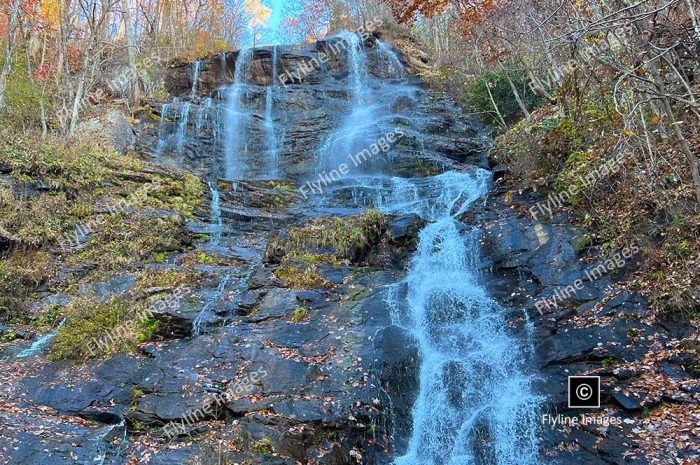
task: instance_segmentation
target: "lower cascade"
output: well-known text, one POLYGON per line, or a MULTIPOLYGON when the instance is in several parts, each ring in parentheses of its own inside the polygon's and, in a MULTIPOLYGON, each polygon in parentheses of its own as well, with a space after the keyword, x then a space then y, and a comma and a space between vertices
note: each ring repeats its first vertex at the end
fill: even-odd
POLYGON ((418 340, 421 351, 420 390, 413 411, 413 429, 407 453, 395 461, 397 465, 537 464, 538 446, 536 435, 537 407, 541 400, 531 393, 530 380, 523 372, 522 366, 526 355, 515 340, 507 335, 503 308, 493 301, 478 284, 476 265, 479 257, 478 230, 464 233, 456 217, 486 192, 487 174, 481 171, 474 175, 463 175, 449 172, 433 179, 441 194, 426 216, 431 222, 420 232, 418 249, 412 261, 406 280, 408 310, 403 314, 395 315, 396 322, 407 329, 418 340))

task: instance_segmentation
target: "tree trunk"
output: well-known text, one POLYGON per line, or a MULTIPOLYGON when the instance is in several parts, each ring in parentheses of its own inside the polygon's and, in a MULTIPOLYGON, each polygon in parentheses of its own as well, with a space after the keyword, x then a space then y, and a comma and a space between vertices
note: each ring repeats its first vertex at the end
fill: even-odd
POLYGON ((518 104, 524 114, 526 119, 529 123, 531 119, 531 115, 520 95, 520 94, 512 80, 507 69, 503 65, 499 60, 498 63, 506 78, 518 104))
POLYGON ((127 48, 130 79, 130 89, 131 97, 134 101, 140 97, 140 83, 138 70, 136 60, 136 54, 137 48, 134 39, 129 8, 129 4, 128 0, 121 0, 121 12, 124 24, 124 35, 127 48))
POLYGON ((20 0, 14 0, 11 5, 11 10, 8 22, 7 36, 7 40, 5 53, 6 53, 3 67, 0 73, 0 111, 4 110, 5 102, 5 94, 7 87, 9 77, 12 70, 13 50, 14 34, 20 11, 20 0))

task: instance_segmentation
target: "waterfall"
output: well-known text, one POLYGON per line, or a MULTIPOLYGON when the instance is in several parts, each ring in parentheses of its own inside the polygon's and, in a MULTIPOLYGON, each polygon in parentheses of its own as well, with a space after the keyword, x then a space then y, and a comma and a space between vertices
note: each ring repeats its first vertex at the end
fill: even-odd
POLYGON ((160 121, 158 128, 158 139, 155 156, 158 161, 167 147, 166 131, 169 123, 167 121, 170 116, 171 109, 173 105, 177 104, 179 100, 176 97, 172 102, 163 104, 161 108, 161 112, 160 121))
MULTIPOLYGON (((29 358, 34 356, 42 352, 57 335, 57 331, 52 331, 42 335, 38 338, 27 348, 21 351, 16 354, 16 358, 29 358)), ((63 327, 65 323, 65 318, 60 323, 57 329, 59 329, 63 327)))
POLYGON ((201 310, 193 321, 191 338, 199 337, 202 333, 202 327, 205 318, 211 306, 220 300, 224 293, 226 286, 232 277, 227 274, 220 280, 216 291, 207 301, 201 310))
POLYGON ((205 124, 209 121, 210 117, 210 113, 213 107, 213 100, 211 97, 207 97, 204 101, 199 107, 196 114, 195 124, 195 128, 197 132, 201 131, 205 124))
POLYGON ((175 147, 177 154, 181 153, 186 141, 187 133, 187 128, 189 121, 189 117, 191 106, 191 102, 184 102, 181 108, 180 120, 176 137, 175 143, 175 147))
POLYGON ((221 82, 226 82, 228 76, 227 69, 227 64, 226 53, 222 52, 220 55, 221 77, 221 82))
POLYGON ((57 333, 53 332, 49 332, 44 334, 38 338, 27 348, 17 353, 16 358, 29 358, 40 353, 51 341, 55 337, 57 333))
POLYGON ((387 66, 390 76, 392 75, 399 78, 403 77, 405 73, 405 69, 403 65, 392 48, 383 42, 377 39, 377 49, 381 57, 384 59, 388 66, 387 66))
POLYGON ((278 64, 278 48, 274 45, 271 59, 272 63, 271 70, 272 68, 271 82, 266 91, 265 106, 264 123, 263 123, 266 142, 266 148, 268 156, 268 162, 267 175, 273 179, 278 177, 279 157, 279 145, 277 131, 275 126, 273 113, 274 101, 274 96, 278 86, 277 82, 278 64))
MULTIPOLYGON (((402 456, 395 459, 395 465, 534 465, 538 463, 537 412, 542 399, 533 393, 532 378, 526 371, 528 345, 508 334, 507 311, 491 298, 479 282, 479 230, 466 228, 458 219, 478 200, 486 196, 491 173, 478 169, 473 172, 448 171, 440 175, 410 179, 391 176, 375 164, 326 188, 319 204, 321 209, 338 207, 377 208, 389 214, 418 214, 430 223, 419 233, 419 244, 402 285, 407 289, 406 297, 400 302, 396 285, 387 288, 387 302, 393 323, 405 328, 419 344, 421 358, 418 395, 412 410, 413 426, 408 448, 402 456)), ((395 114, 394 103, 410 93, 395 79, 387 83, 373 80, 367 70, 366 51, 356 36, 342 35, 350 44, 347 56, 350 73, 347 81, 350 104, 348 115, 322 146, 320 169, 327 169, 345 158, 349 150, 357 150, 374 141, 397 116, 407 119, 412 127, 418 127, 413 115, 395 114)), ((391 76, 404 73, 401 63, 388 46, 378 43, 376 57, 395 69, 391 76)))
POLYGON ((209 243, 213 246, 218 246, 222 235, 222 227, 223 225, 220 204, 220 194, 216 185, 216 181, 207 183, 210 190, 211 196, 210 211, 211 209, 210 224, 210 236, 209 243))
POLYGON ((277 136, 273 116, 273 93, 274 91, 272 86, 268 86, 266 91, 264 125, 264 129, 266 141, 266 145, 268 156, 268 165, 267 173, 269 177, 273 179, 277 177, 279 161, 277 136))
POLYGON ((367 89, 367 82, 366 57, 364 49, 364 45, 359 34, 347 32, 343 32, 338 35, 346 44, 347 51, 347 64, 349 68, 353 99, 355 106, 361 105, 365 100, 365 96, 367 89))
POLYGON ((388 185, 390 189, 379 202, 385 211, 396 213, 417 213, 431 222, 420 232, 418 249, 411 263, 405 282, 408 289, 406 314, 398 318, 400 325, 409 330, 419 344, 421 356, 420 389, 413 411, 413 429, 407 453, 395 461, 395 465, 534 465, 538 462, 537 409, 541 399, 532 394, 530 378, 524 374, 525 350, 506 331, 505 310, 489 297, 478 283, 476 264, 479 253, 478 230, 465 235, 457 218, 476 200, 486 194, 489 173, 479 169, 476 174, 450 172, 431 178, 412 180, 393 179, 388 185))
POLYGON ((246 80, 249 67, 252 63, 253 49, 241 49, 235 62, 234 81, 227 91, 224 124, 225 173, 226 179, 234 180, 240 177, 242 169, 241 155, 242 147, 242 137, 245 133, 246 115, 242 101, 247 87, 246 80))
POLYGON ((200 75, 201 69, 201 62, 202 61, 198 60, 193 63, 192 75, 192 79, 191 98, 193 99, 196 97, 198 88, 198 83, 200 75))
POLYGON ((377 126, 382 116, 377 102, 372 102, 370 78, 367 68, 366 53, 363 42, 357 34, 345 32, 339 35, 342 41, 346 43, 347 57, 347 64, 349 71, 348 83, 350 88, 349 113, 344 119, 338 130, 333 132, 323 144, 318 155, 317 169, 321 171, 330 172, 337 169, 342 164, 348 164, 352 156, 364 150, 379 138, 381 131, 377 126))

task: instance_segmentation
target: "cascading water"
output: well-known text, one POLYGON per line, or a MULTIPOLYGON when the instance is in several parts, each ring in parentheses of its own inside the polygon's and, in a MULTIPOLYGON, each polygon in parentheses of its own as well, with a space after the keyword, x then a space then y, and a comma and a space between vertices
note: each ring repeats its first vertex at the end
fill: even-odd
POLYGON ((189 118, 191 106, 191 102, 183 102, 181 109, 180 120, 177 131, 175 143, 175 149, 177 154, 181 153, 184 147, 186 141, 187 135, 187 129, 189 122, 189 118))
POLYGON ((228 76, 227 69, 227 63, 226 54, 222 52, 220 55, 221 76, 221 78, 222 82, 226 82, 228 76))
MULTIPOLYGON (((341 204, 361 208, 378 208, 389 214, 418 214, 430 223, 420 232, 418 248, 404 281, 386 290, 391 295, 392 321, 410 332, 418 343, 421 356, 419 392, 412 410, 413 427, 407 450, 394 461, 396 465, 532 465, 538 463, 537 412, 541 399, 532 393, 530 376, 526 374, 524 363, 529 354, 507 331, 505 310, 489 297, 478 281, 479 251, 479 230, 466 230, 458 219, 474 202, 486 194, 490 176, 487 171, 461 172, 451 171, 435 176, 409 179, 389 176, 374 166, 358 175, 340 180, 328 188, 320 201, 321 209, 341 204), (405 300, 398 302, 397 285, 407 288, 405 300)), ((383 115, 394 121, 397 116, 392 109, 393 102, 406 95, 406 88, 398 83, 370 85, 370 77, 363 71, 366 61, 364 48, 356 36, 343 36, 351 45, 348 50, 350 74, 351 109, 348 117, 322 148, 320 168, 327 169, 346 159, 348 151, 376 142, 376 128, 382 128, 383 115)), ((388 46, 378 43, 377 52, 393 78, 404 73, 401 63, 388 46)))
POLYGON ((191 337, 196 338, 202 334, 203 326, 205 322, 205 319, 209 313, 209 309, 222 298, 226 287, 229 282, 231 277, 229 275, 225 275, 219 282, 217 289, 206 302, 201 310, 193 321, 191 337))
POLYGON ((272 178, 276 178, 279 162, 277 138, 275 128, 273 116, 273 87, 269 86, 266 91, 266 98, 264 124, 265 135, 268 155, 268 166, 267 173, 272 178))
POLYGON ((223 224, 220 203, 220 194, 215 181, 207 183, 210 190, 211 199, 210 208, 211 212, 210 225, 210 235, 209 244, 212 246, 218 246, 222 235, 223 224))
POLYGON ((244 138, 240 136, 245 133, 248 116, 243 105, 243 100, 247 87, 246 80, 253 53, 253 49, 241 49, 235 62, 234 81, 227 91, 226 100, 226 106, 224 112, 224 125, 225 175, 226 179, 233 180, 240 178, 242 169, 241 153, 244 146, 244 138))
POLYGON ((161 110, 160 122, 158 129, 158 134, 159 136, 155 156, 158 161, 165 150, 168 144, 167 138, 165 133, 168 123, 169 118, 171 118, 171 113, 173 107, 179 104, 179 99, 175 98, 172 102, 163 104, 161 110))
POLYGON ((198 60, 193 63, 192 78, 191 98, 195 98, 197 94, 198 88, 198 84, 201 70, 201 66, 202 62, 198 60))
MULTIPOLYGON (((317 171, 328 174, 343 164, 348 164, 351 174, 371 173, 392 168, 386 156, 379 157, 357 156, 362 153, 366 153, 371 144, 377 143, 386 134, 395 131, 396 123, 405 117, 395 110, 394 104, 399 94, 410 100, 414 89, 399 85, 390 86, 382 80, 375 79, 368 70, 369 63, 362 38, 356 34, 344 32, 337 37, 346 44, 348 68, 349 104, 348 113, 337 130, 330 134, 320 148, 318 158, 317 171)), ((379 50, 379 55, 383 56, 389 52, 379 50)), ((398 59, 393 55, 401 69, 404 70, 398 59)))
MULTIPOLYGON (((16 356, 18 358, 28 358, 32 357, 41 353, 57 335, 57 331, 53 331, 44 334, 38 338, 27 348, 17 353, 16 356)), ((60 322, 58 329, 62 328, 65 323, 65 319, 60 322)))
POLYGON ((277 131, 275 127, 273 111, 274 103, 274 95, 277 88, 278 64, 278 48, 273 46, 272 61, 272 70, 271 83, 266 90, 264 125, 264 129, 266 142, 266 148, 268 155, 268 162, 267 173, 269 177, 274 178, 278 177, 279 159, 279 147, 277 131))
POLYGON ((349 69, 350 101, 350 112, 343 122, 338 130, 333 133, 323 145, 320 151, 320 157, 319 170, 324 171, 330 171, 336 169, 343 163, 347 163, 351 156, 365 149, 367 141, 378 137, 376 107, 370 103, 367 97, 369 79, 366 65, 366 57, 363 51, 363 44, 361 39, 357 34, 345 32, 337 36, 346 44, 347 56, 347 65, 349 69))
POLYGON ((448 172, 436 177, 402 181, 397 184, 415 184, 418 189, 407 189, 403 186, 390 196, 397 202, 384 202, 386 210, 395 213, 415 213, 432 222, 421 231, 418 249, 405 280, 408 289, 406 314, 401 316, 400 325, 408 329, 419 344, 421 352, 420 390, 413 411, 413 430, 407 453, 395 461, 396 465, 533 465, 537 463, 538 445, 536 436, 537 410, 540 399, 531 393, 530 378, 524 374, 523 364, 525 355, 519 343, 507 334, 503 309, 491 299, 478 284, 475 265, 478 261, 478 230, 464 235, 457 218, 476 200, 486 194, 488 173, 480 170, 475 174, 448 172))
POLYGON ((387 62, 390 75, 399 78, 403 77, 405 73, 405 69, 403 65, 397 56, 393 49, 383 42, 377 40, 377 49, 381 57, 387 62))

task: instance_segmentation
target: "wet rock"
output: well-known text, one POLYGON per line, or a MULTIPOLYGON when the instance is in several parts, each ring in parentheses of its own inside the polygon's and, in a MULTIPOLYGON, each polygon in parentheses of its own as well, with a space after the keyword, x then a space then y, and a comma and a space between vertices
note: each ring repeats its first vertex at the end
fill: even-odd
POLYGON ((425 226, 426 222, 416 214, 402 216, 395 219, 390 223, 389 228, 390 239, 393 243, 401 245, 406 245, 414 241, 421 229, 425 226))
POLYGON ((543 366, 565 364, 588 361, 598 361, 608 357, 612 357, 618 360, 634 360, 637 355, 643 354, 644 347, 637 345, 630 347, 626 347, 619 344, 609 344, 615 341, 625 341, 630 330, 642 332, 649 327, 633 321, 623 320, 615 320, 607 326, 601 327, 586 327, 582 328, 569 326, 561 329, 554 335, 544 340, 537 349, 538 354, 543 366))
POLYGON ((405 329, 395 326, 389 326, 378 333, 374 344, 380 353, 379 364, 376 368, 380 380, 384 389, 391 399, 392 410, 389 414, 395 425, 398 440, 397 449, 402 450, 407 444, 403 438, 407 438, 410 432, 412 424, 410 413, 418 393, 419 385, 419 372, 420 368, 418 344, 405 329))
POLYGON ((641 411, 642 409, 640 404, 630 397, 619 392, 610 392, 609 396, 626 411, 633 412, 641 411))
POLYGON ((268 291, 262 299, 255 314, 250 316, 248 320, 258 323, 269 319, 284 318, 290 315, 298 305, 295 293, 286 289, 279 288, 275 288, 268 291))
POLYGON ((95 283, 82 284, 79 289, 80 295, 87 295, 96 298, 99 302, 103 303, 115 296, 123 295, 135 287, 136 279, 134 275, 127 274, 125 275, 121 275, 107 281, 95 283))

